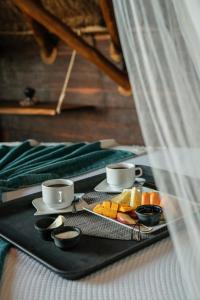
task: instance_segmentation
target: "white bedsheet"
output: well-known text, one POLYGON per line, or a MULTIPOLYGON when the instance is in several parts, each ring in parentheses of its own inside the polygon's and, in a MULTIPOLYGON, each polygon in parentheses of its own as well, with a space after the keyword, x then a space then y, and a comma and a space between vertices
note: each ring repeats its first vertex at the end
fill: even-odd
POLYGON ((168 238, 117 262, 80 280, 74 281, 63 279, 20 251, 13 249, 8 256, 5 267, 0 296, 0 300, 94 300, 111 300, 115 299, 120 300, 171 300, 175 299, 179 300, 184 299, 184 287, 180 270, 173 250, 171 240, 168 238))
MULTIPOLYGON (((150 299, 155 300, 160 299, 172 300, 176 299, 178 300, 185 299, 184 286, 180 268, 177 261, 170 238, 167 238, 145 249, 127 257, 89 276, 77 281, 70 281, 62 278, 22 252, 13 248, 7 256, 3 276, 1 281, 0 300, 90 300, 94 299, 99 300, 110 300, 114 299, 119 300, 146 300, 150 299)), ((138 164, 148 164, 148 156, 142 156, 132 160, 138 164)), ((94 173, 100 173, 104 171, 103 169, 94 173)))

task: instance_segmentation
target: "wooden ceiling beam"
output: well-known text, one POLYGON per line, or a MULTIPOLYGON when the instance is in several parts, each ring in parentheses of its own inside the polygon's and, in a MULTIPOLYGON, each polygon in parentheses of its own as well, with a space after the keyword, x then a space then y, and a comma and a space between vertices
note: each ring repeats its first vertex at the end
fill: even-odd
POLYGON ((45 27, 49 31, 59 37, 61 40, 74 49, 81 55, 88 60, 94 64, 106 74, 114 81, 120 86, 126 90, 130 90, 130 85, 129 80, 127 74, 120 70, 96 49, 91 46, 75 33, 73 31, 70 27, 64 24, 58 19, 47 11, 38 3, 32 0, 14 0, 15 4, 17 5, 19 9, 45 27))
POLYGON ((32 18, 31 17, 27 17, 28 22, 33 32, 34 37, 36 41, 40 48, 40 54, 42 61, 46 64, 50 64, 54 63, 55 60, 57 55, 57 45, 58 39, 54 36, 51 35, 48 30, 32 18))
POLYGON ((99 4, 103 15, 104 20, 106 24, 108 31, 109 32, 112 44, 110 48, 111 57, 112 57, 114 61, 118 62, 121 61, 122 57, 121 53, 122 53, 120 41, 118 31, 114 13, 114 10, 112 0, 99 0, 99 4))

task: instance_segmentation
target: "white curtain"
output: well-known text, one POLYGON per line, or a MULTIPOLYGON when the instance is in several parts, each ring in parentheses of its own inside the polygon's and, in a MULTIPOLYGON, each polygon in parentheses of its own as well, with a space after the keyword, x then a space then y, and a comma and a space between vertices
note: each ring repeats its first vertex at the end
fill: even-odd
MULTIPOLYGON (((200 31, 200 0, 113 0, 120 38, 133 93, 133 97, 137 110, 146 146, 160 147, 163 151, 162 159, 166 169, 171 170, 170 174, 155 172, 156 183, 162 192, 176 195, 177 197, 165 197, 165 212, 172 238, 185 282, 185 288, 188 299, 200 299, 200 166, 200 31), (173 222, 174 218, 182 217, 180 222, 173 222)), ((151 156, 152 167, 158 165, 158 156, 151 156)))

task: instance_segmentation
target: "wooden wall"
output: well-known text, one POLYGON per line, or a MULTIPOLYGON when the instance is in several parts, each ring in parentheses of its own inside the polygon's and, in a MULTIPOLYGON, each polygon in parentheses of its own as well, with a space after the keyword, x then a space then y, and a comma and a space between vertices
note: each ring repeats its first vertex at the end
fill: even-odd
MULTIPOLYGON (((142 145, 143 141, 132 97, 123 97, 118 93, 116 84, 90 63, 78 56, 76 59, 65 100, 64 102, 91 105, 95 107, 63 112, 61 115, 53 117, 48 116, 30 116, 0 115, 0 137, 1 141, 6 141, 23 140, 29 138, 33 138, 44 141, 76 141, 85 140, 92 141, 104 138, 114 138, 119 142, 125 144, 135 144, 142 145)), ((0 51, 0 101, 17 100, 24 99, 23 91, 26 86, 30 86, 36 89, 36 94, 39 100, 44 101, 57 101, 64 79, 65 74, 71 53, 71 49, 60 43, 59 46, 59 53, 56 62, 52 65, 46 65, 41 62, 38 49, 32 38, 12 38, 1 40, 0 51)), ((97 47, 108 54, 108 40, 97 40, 97 47)))

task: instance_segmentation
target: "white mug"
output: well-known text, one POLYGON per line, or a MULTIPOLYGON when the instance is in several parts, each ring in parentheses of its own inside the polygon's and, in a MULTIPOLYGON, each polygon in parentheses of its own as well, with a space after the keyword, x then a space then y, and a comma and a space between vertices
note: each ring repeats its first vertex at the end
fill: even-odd
POLYGON ((61 209, 70 206, 72 202, 74 199, 74 185, 73 181, 65 179, 51 179, 53 180, 49 180, 42 183, 42 194, 43 202, 49 207, 55 209, 61 209))
POLYGON ((143 172, 141 168, 136 168, 134 164, 130 163, 119 163, 115 164, 111 164, 106 167, 106 174, 107 182, 110 186, 117 187, 128 188, 132 187, 136 177, 137 175, 137 177, 141 176, 143 172), (139 173, 140 174, 136 175, 136 171, 139 171, 139 173))

